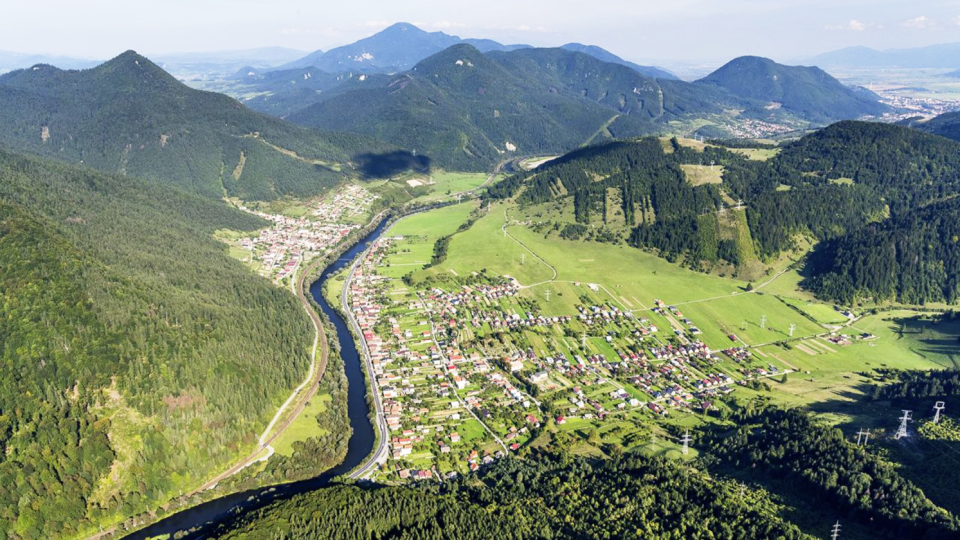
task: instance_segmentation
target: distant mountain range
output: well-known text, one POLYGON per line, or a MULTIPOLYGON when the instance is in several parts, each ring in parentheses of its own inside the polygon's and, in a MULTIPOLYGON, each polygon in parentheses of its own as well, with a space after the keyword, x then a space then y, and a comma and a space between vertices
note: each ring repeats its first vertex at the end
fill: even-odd
POLYGON ((153 57, 154 61, 175 76, 186 79, 198 79, 223 78, 246 66, 254 66, 258 68, 268 68, 286 63, 303 56, 305 52, 299 50, 281 47, 265 47, 252 49, 209 52, 192 52, 157 55, 153 57))
MULTIPOLYGON (((736 60, 697 83, 647 77, 631 68, 567 49, 523 49, 483 53, 470 45, 459 44, 426 59, 407 72, 388 77, 383 75, 350 77, 334 89, 302 93, 315 103, 290 114, 288 119, 309 127, 366 134, 433 157, 440 166, 470 169, 485 168, 509 155, 565 151, 586 143, 674 130, 678 121, 707 118, 719 123, 732 120, 730 111, 739 111, 749 117, 775 121, 787 118, 818 124, 882 113, 888 109, 876 101, 876 96, 850 90, 818 68, 786 67, 765 59, 749 57, 736 60)), ((269 96, 251 105, 266 111, 269 96)))
POLYGON ((895 67, 918 68, 960 68, 960 43, 947 43, 918 48, 888 49, 882 51, 862 46, 850 47, 822 54, 809 59, 809 63, 824 67, 895 67))
POLYGON ((290 115, 288 119, 309 127, 366 134, 433 157, 441 166, 464 169, 484 169, 510 155, 563 151, 591 141, 656 132, 666 123, 691 111, 720 114, 725 102, 732 107, 735 101, 727 96, 710 95, 688 82, 651 79, 625 66, 604 62, 586 54, 560 49, 520 49, 508 52, 496 51, 485 54, 468 44, 458 44, 424 60, 407 72, 388 77, 350 78, 333 96, 317 95, 318 102, 290 115))
POLYGON ((701 80, 696 84, 720 88, 738 97, 761 101, 771 108, 780 108, 813 122, 827 123, 840 119, 849 119, 867 115, 879 115, 890 109, 879 102, 879 96, 865 89, 851 89, 817 67, 785 66, 764 58, 747 56, 735 59, 701 80))
MULTIPOLYGON (((374 35, 351 44, 332 49, 328 52, 318 51, 277 68, 281 70, 311 66, 330 73, 356 72, 369 73, 395 73, 408 70, 421 61, 454 45, 469 44, 484 53, 494 51, 507 52, 531 47, 527 45, 504 45, 489 39, 464 39, 441 32, 427 32, 409 23, 397 23, 374 35)), ((674 75, 661 68, 642 66, 627 61, 599 47, 570 43, 561 48, 585 53, 605 61, 625 65, 651 77, 676 79, 674 75)))
POLYGON ((5 51, 0 51, 0 74, 18 69, 23 69, 39 64, 45 64, 56 65, 64 69, 84 69, 94 67, 102 62, 98 60, 84 59, 52 55, 32 54, 28 54, 5 51))
POLYGON ((342 167, 354 154, 387 147, 361 137, 320 133, 251 111, 228 96, 191 89, 144 57, 130 51, 95 68, 82 71, 64 71, 46 64, 0 76, 0 145, 106 171, 124 173, 177 186, 220 199, 224 194, 264 200, 286 195, 308 196, 340 182, 346 173, 342 167))

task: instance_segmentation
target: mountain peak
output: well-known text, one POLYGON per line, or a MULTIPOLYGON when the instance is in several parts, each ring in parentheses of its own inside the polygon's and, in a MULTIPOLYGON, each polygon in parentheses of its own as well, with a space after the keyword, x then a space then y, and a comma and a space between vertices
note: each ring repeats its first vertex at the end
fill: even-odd
POLYGON ((179 87, 183 86, 178 80, 149 59, 132 50, 129 50, 91 70, 89 73, 106 78, 113 84, 130 88, 139 87, 144 84, 158 85, 172 87, 179 87))
POLYGON ((429 33, 414 25, 410 23, 402 22, 398 22, 382 30, 379 34, 392 33, 410 32, 415 33, 429 33))

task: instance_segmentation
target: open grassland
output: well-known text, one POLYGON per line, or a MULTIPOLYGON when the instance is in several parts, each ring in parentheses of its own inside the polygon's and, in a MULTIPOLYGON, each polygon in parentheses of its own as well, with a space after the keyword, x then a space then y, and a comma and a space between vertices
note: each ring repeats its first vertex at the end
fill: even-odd
MULTIPOLYGON (((501 204, 479 219, 470 230, 453 235, 445 263, 420 275, 454 274, 462 276, 485 269, 492 274, 507 274, 517 278, 524 287, 520 296, 536 301, 545 315, 571 315, 579 304, 610 303, 651 321, 665 332, 685 327, 679 319, 688 318, 704 333, 698 336, 713 350, 746 344, 751 345, 755 363, 795 372, 785 377, 777 375, 768 380, 773 392, 759 392, 739 387, 737 396, 763 395, 786 405, 811 407, 835 423, 849 422, 848 407, 870 387, 869 372, 882 368, 913 369, 951 368, 960 366, 960 351, 957 346, 960 322, 940 323, 916 318, 924 315, 914 310, 889 311, 868 315, 852 324, 832 305, 820 302, 798 287, 802 277, 794 270, 788 270, 767 283, 759 282, 757 292, 746 292, 746 282, 688 271, 655 256, 627 246, 565 240, 534 232, 529 226, 510 221, 507 238, 500 229, 515 209, 501 204), (670 315, 668 319, 650 312, 654 297, 680 309, 682 317, 670 315), (829 332, 850 336, 844 344, 829 342, 829 332), (732 342, 727 334, 734 334, 738 341, 732 342), (519 255, 526 253, 523 265, 519 255)), ((526 332, 522 340, 540 350, 548 345, 568 355, 580 352, 581 344, 558 334, 526 332)), ((614 351, 601 339, 587 339, 588 352, 615 355, 614 351)), ((439 226, 440 214, 429 213, 420 226, 416 220, 403 224, 407 227, 439 226)), ((576 425, 567 425, 560 431, 575 430, 576 425)), ((556 383, 563 387, 569 383, 557 378, 556 383)), ((456 229, 457 224, 449 224, 444 230, 456 229)), ((620 443, 623 437, 607 437, 620 443)), ((634 441, 633 448, 643 447, 634 441)))
POLYGON ((677 306, 686 317, 694 321, 704 333, 703 337, 705 342, 714 347, 718 347, 722 344, 734 345, 726 335, 733 334, 741 341, 749 345, 757 345, 790 339, 790 325, 795 325, 792 338, 814 335, 826 332, 824 328, 811 321, 771 295, 742 293, 738 295, 681 305, 677 306))
POLYGON ((686 179, 692 186, 698 186, 708 184, 721 184, 723 180, 723 166, 717 165, 701 165, 683 164, 679 166, 683 172, 686 179))
POLYGON ((272 445, 279 455, 292 456, 294 452, 293 443, 324 435, 328 432, 318 426, 317 416, 327 411, 332 398, 330 394, 316 395, 311 399, 301 413, 272 445))
POLYGON ((781 150, 777 148, 770 149, 764 148, 729 148, 730 151, 744 156, 751 160, 764 161, 768 160, 776 156, 781 150))
POLYGON ((440 200, 454 196, 459 193, 475 190, 486 182, 490 175, 486 173, 469 173, 441 171, 433 174, 429 179, 420 179, 419 181, 430 188, 430 193, 417 198, 418 201, 431 201, 440 200))

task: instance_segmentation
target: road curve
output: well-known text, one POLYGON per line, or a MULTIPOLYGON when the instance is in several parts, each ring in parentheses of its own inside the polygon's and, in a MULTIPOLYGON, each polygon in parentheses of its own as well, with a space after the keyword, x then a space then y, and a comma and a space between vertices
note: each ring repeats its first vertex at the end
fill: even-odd
POLYGON ((341 308, 355 336, 354 340, 361 345, 367 381, 367 389, 375 404, 375 426, 378 432, 378 443, 364 463, 347 476, 352 479, 364 478, 379 462, 386 458, 388 429, 385 419, 382 402, 372 363, 372 359, 365 339, 354 314, 350 308, 348 296, 351 282, 357 269, 366 258, 379 238, 377 238, 356 259, 351 265, 343 286, 341 297, 341 308))

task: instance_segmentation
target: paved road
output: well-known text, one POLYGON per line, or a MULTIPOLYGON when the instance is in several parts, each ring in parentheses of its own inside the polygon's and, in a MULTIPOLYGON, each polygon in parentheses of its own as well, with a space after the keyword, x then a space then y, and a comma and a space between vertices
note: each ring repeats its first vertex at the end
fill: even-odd
POLYGON ((387 444, 389 431, 385 419, 381 396, 375 376, 370 352, 361 330, 354 314, 350 308, 348 296, 351 282, 353 281, 356 270, 366 259, 373 247, 373 242, 370 247, 358 256, 352 264, 345 280, 341 296, 341 310, 346 314, 348 323, 355 334, 355 341, 359 343, 361 347, 368 384, 368 390, 372 396, 375 406, 375 423, 378 434, 378 444, 364 463, 358 468, 347 476, 353 479, 363 478, 381 462, 386 460, 387 444))

